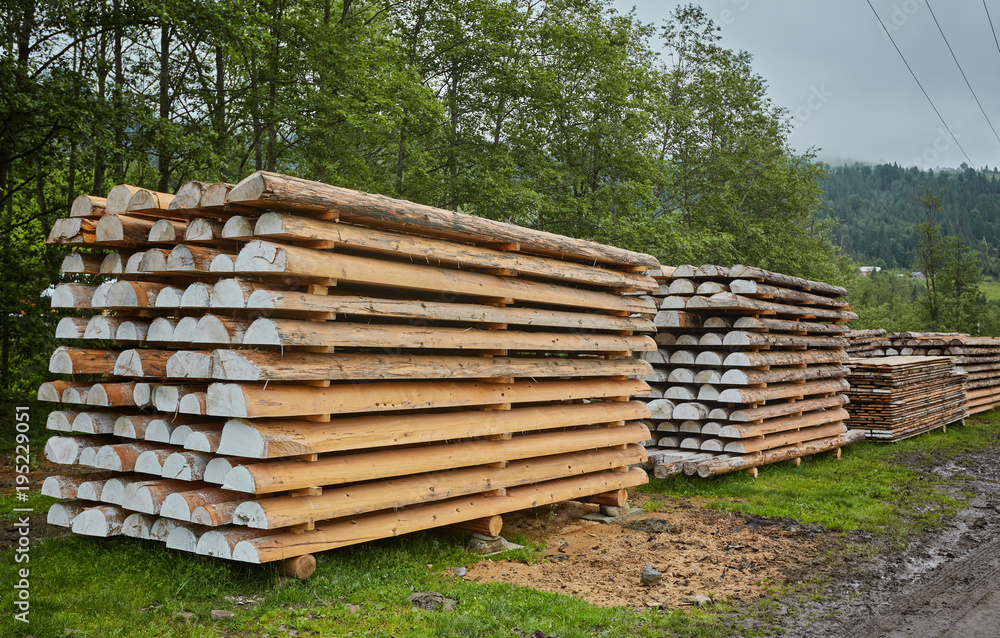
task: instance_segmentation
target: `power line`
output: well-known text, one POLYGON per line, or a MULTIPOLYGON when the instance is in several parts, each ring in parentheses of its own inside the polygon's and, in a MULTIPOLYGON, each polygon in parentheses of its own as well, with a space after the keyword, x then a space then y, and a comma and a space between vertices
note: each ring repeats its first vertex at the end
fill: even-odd
POLYGON ((941 114, 922 85, 889 32, 881 18, 873 6, 870 0, 866 0, 871 9, 908 70, 932 108, 951 137, 966 158, 970 166, 975 166, 965 151, 941 114))
POLYGON ((996 31, 993 24, 987 5, 986 0, 983 0, 984 6, 988 19, 994 39, 999 53, 1000 51, 1000 40, 998 40, 996 31))
POLYGON ((960 64, 930 5, 930 1, 926 0, 928 8, 937 27, 945 42, 947 47, 960 71, 961 74, 981 111, 988 123, 998 142, 1000 142, 1000 137, 987 114, 960 64))

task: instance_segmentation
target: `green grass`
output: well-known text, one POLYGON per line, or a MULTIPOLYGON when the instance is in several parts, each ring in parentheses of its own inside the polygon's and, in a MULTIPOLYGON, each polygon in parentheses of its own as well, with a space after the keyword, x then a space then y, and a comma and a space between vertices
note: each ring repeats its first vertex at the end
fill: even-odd
POLYGON ((843 459, 837 460, 830 455, 804 458, 798 468, 786 462, 760 468, 757 479, 741 472, 704 479, 684 476, 661 480, 654 479, 638 489, 659 503, 664 496, 707 498, 708 507, 768 517, 786 517, 835 529, 868 531, 902 541, 916 532, 938 523, 962 504, 961 477, 946 479, 927 471, 936 457, 948 457, 982 448, 1000 446, 1000 414, 993 412, 966 420, 969 425, 949 427, 947 433, 938 430, 893 444, 861 443, 843 449, 843 459))
POLYGON ((996 281, 985 281, 980 284, 980 291, 984 293, 988 302, 1000 301, 1000 282, 996 281))

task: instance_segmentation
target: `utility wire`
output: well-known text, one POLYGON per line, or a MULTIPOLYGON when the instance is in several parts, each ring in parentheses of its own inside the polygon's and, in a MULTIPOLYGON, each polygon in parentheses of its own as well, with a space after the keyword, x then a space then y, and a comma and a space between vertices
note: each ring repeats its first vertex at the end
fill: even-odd
POLYGON ((983 0, 984 8, 986 12, 988 19, 994 39, 999 53, 1000 51, 1000 40, 998 40, 997 34, 992 21, 987 5, 986 0, 983 0))
POLYGON ((928 8, 937 27, 945 42, 947 47, 960 71, 961 74, 981 111, 988 123, 998 142, 1000 142, 1000 137, 982 105, 978 97, 974 91, 952 48, 939 23, 930 5, 930 0, 926 0, 928 8))
POLYGON ((871 0, 867 0, 867 2, 883 29, 892 44, 930 105, 939 118, 945 128, 951 136, 955 143, 966 158, 970 166, 975 166, 967 154, 935 105, 922 85, 889 32, 881 18, 873 6, 871 0))

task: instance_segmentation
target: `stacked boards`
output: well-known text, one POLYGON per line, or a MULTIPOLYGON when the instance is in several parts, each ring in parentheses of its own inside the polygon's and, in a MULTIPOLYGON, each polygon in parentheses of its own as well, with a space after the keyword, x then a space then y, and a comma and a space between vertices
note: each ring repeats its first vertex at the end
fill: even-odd
POLYGON ((848 330, 844 336, 846 344, 845 350, 850 358, 859 358, 873 356, 886 356, 885 349, 888 343, 887 331, 883 329, 866 329, 862 330, 848 330))
POLYGON ((655 372, 645 378, 662 397, 648 401, 658 445, 648 450, 655 476, 665 477, 682 471, 704 477, 739 470, 755 470, 758 466, 840 448, 863 437, 844 426, 847 383, 842 322, 857 318, 843 299, 846 289, 741 265, 730 268, 708 265, 665 269, 659 280, 660 311, 656 317, 658 351, 640 355, 652 364, 655 372))
POLYGON ((968 413, 973 414, 991 410, 1000 405, 1000 339, 989 337, 974 337, 961 333, 904 332, 882 334, 873 336, 857 335, 852 331, 848 336, 850 344, 849 351, 852 358, 891 356, 950 356, 966 374, 965 379, 968 413))
POLYGON ((847 423, 852 430, 864 432, 869 439, 888 442, 900 440, 962 420, 967 416, 963 373, 949 356, 892 356, 854 359, 850 360, 850 417, 847 423))
POLYGON ((64 376, 39 388, 39 399, 64 404, 49 416, 48 428, 65 433, 50 440, 45 452, 52 461, 94 469, 93 473, 50 477, 45 492, 69 500, 54 507, 49 520, 91 535, 124 534, 165 541, 170 547, 254 563, 282 560, 297 571, 310 553, 447 524, 497 534, 501 514, 574 498, 623 505, 627 488, 647 481, 644 471, 629 468, 644 461, 649 408, 628 398, 650 390, 638 377, 652 370, 633 353, 655 351, 652 322, 656 281, 643 273, 657 260, 638 253, 407 202, 259 171, 236 185, 187 182, 174 196, 121 185, 104 198, 82 196, 52 230, 49 242, 78 248, 63 261, 65 280, 53 293, 53 307, 74 311, 56 329, 64 345, 51 355, 50 372, 64 376))

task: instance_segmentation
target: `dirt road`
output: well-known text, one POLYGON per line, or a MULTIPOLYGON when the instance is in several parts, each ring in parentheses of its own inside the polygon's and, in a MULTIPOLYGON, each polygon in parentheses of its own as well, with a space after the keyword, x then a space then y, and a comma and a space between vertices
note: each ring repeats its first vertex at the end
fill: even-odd
POLYGON ((1000 447, 991 450, 940 460, 934 471, 944 476, 969 476, 973 479, 961 482, 955 489, 974 494, 965 509, 946 525, 913 542, 904 551, 849 559, 831 572, 826 595, 821 601, 806 604, 797 616, 782 623, 790 635, 809 637, 922 637, 1000 638, 1000 447))

